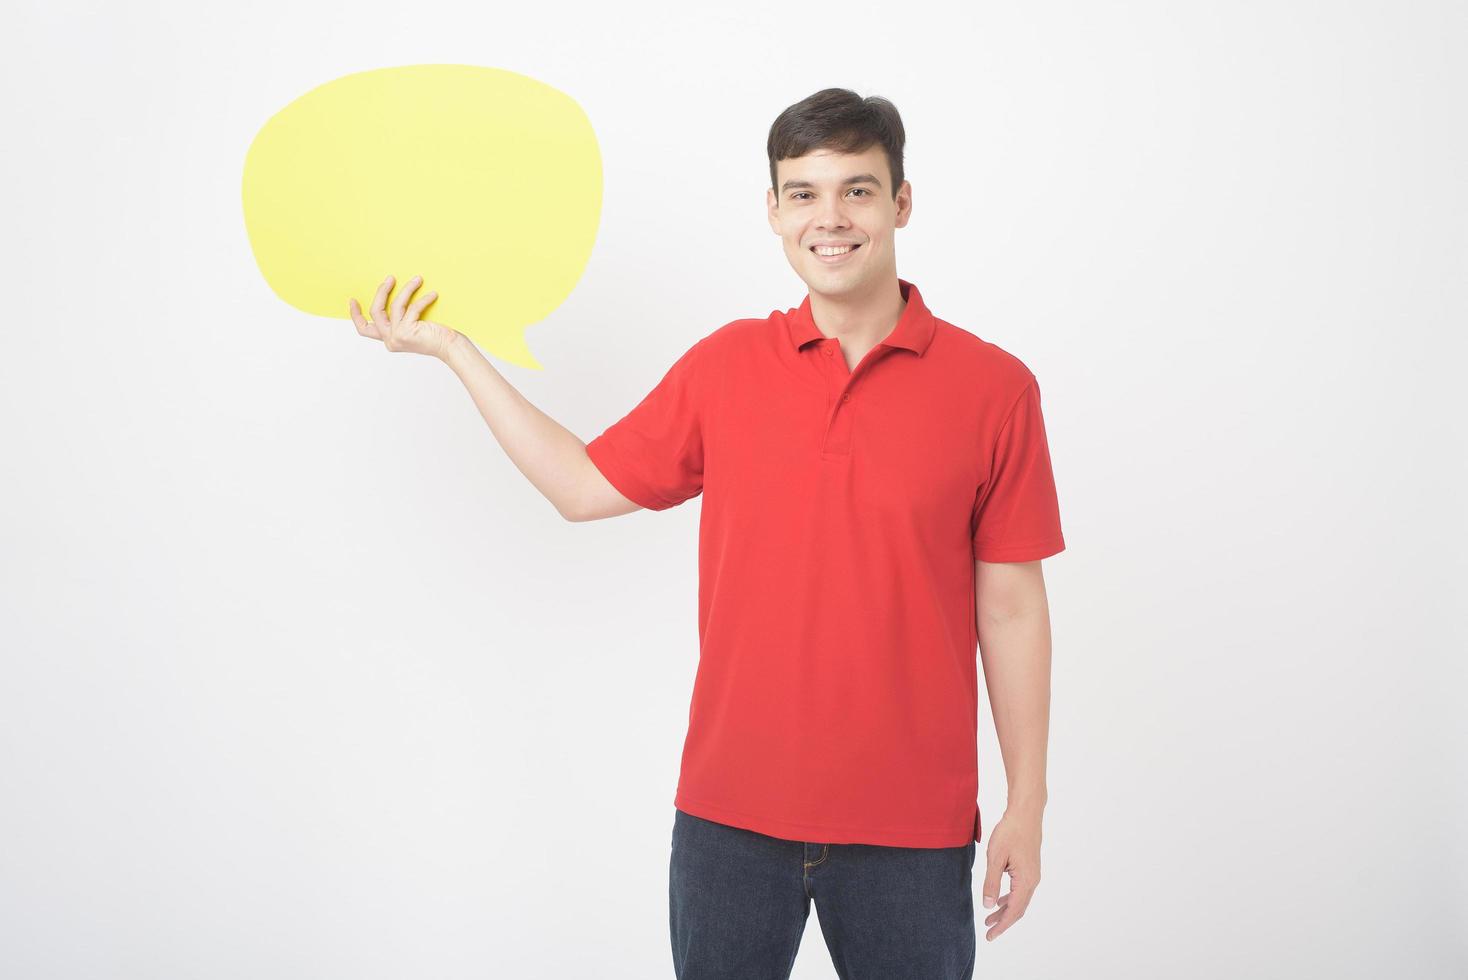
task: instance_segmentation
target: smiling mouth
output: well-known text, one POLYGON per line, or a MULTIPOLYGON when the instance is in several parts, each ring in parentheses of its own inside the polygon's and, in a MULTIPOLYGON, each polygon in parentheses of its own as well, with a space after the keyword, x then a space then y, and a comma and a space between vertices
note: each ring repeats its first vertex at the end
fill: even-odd
POLYGON ((838 257, 855 251, 860 247, 860 243, 855 243, 848 246, 842 251, 828 253, 820 251, 821 246, 811 246, 808 250, 819 257, 838 257))

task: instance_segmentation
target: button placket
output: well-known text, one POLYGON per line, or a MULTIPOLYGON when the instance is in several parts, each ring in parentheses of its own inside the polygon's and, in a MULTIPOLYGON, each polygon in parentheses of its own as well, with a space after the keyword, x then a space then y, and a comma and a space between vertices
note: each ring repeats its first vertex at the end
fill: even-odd
MULTIPOLYGON (((893 350, 885 344, 880 344, 866 355, 853 372, 847 372, 844 368, 844 363, 833 362, 830 381, 832 387, 827 399, 827 414, 822 446, 822 457, 849 457, 851 436, 854 420, 853 409, 850 404, 853 399, 853 388, 875 363, 893 350)), ((839 341, 833 339, 823 344, 822 351, 833 358, 839 341)))

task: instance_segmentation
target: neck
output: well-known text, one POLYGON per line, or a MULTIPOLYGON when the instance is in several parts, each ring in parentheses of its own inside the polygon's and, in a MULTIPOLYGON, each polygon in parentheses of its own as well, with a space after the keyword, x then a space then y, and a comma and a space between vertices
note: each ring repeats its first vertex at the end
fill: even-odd
POLYGON ((895 273, 857 294, 826 294, 810 289, 810 311, 816 326, 825 336, 839 339, 846 349, 868 350, 884 340, 894 329, 907 303, 903 296, 895 273))

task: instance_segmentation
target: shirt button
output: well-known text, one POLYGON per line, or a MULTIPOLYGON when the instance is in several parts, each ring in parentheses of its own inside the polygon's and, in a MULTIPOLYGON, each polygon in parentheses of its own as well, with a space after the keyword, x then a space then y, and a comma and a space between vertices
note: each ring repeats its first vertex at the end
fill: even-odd
POLYGON ((833 356, 833 352, 830 347, 824 347, 823 350, 824 355, 829 357, 833 356))

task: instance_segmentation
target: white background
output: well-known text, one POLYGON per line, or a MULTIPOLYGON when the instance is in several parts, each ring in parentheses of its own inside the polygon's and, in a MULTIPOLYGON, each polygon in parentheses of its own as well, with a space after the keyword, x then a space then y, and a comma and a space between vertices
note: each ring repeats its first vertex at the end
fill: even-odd
MULTIPOLYGON (((1056 646, 1043 882, 1026 918, 993 944, 980 939, 976 977, 1460 977, 1468 970, 1463 611, 1468 219, 1466 8, 1456 3, 764 4, 704 13, 688 5, 259 3, 21 6, 7 10, 3 155, 5 300, 0 443, 0 974, 20 978, 668 977, 667 868, 678 764, 696 658, 697 503, 582 525, 564 523, 508 460, 447 368, 281 305, 258 274, 244 232, 239 193, 243 156, 258 127, 292 98, 346 72, 451 61, 509 68, 559 87, 581 103, 601 139, 607 191, 599 238, 584 280, 528 338, 544 372, 495 363, 530 400, 587 440, 622 416, 693 341, 731 319, 797 306, 805 292, 764 220, 767 128, 782 108, 829 84, 892 98, 904 115, 915 206, 898 262, 936 314, 1012 351, 1040 378, 1068 550, 1045 562, 1056 646)), ((1003 811, 1005 779, 985 705, 979 799, 989 828, 1003 811)), ((815 910, 794 971, 801 980, 834 977, 815 910)), ((404 117, 362 138, 434 140, 404 117)))

